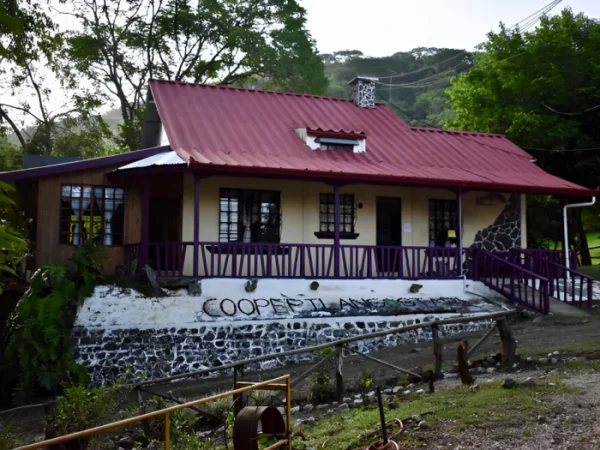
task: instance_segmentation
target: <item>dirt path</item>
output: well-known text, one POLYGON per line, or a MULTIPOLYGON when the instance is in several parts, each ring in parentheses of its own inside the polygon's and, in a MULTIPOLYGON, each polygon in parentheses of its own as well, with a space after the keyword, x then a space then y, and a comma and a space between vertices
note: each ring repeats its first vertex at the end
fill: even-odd
MULTIPOLYGON (((517 353, 523 349, 538 348, 553 348, 577 342, 600 341, 600 315, 595 314, 585 318, 550 316, 541 317, 535 320, 516 319, 512 321, 512 329, 517 341, 517 353)), ((415 344, 409 344, 374 352, 370 355, 407 369, 433 365, 433 353, 431 341, 415 344)), ((229 390, 232 385, 232 375, 222 375, 217 378, 198 380, 188 380, 151 386, 151 389, 156 392, 169 393, 179 398, 193 399, 207 393, 229 390)), ((351 390, 355 387, 362 371, 368 371, 372 373, 376 384, 382 384, 398 375, 394 370, 357 356, 350 356, 344 359, 344 373, 346 387, 351 390)), ((466 339, 473 345, 486 331, 473 333, 469 333, 443 338, 443 358, 445 362, 454 363, 457 345, 460 341, 466 339)), ((252 381, 271 378, 286 374, 290 374, 294 378, 309 368, 311 364, 297 364, 290 367, 269 370, 258 373, 247 373, 244 379, 252 381)), ((500 348, 499 338, 495 336, 487 340, 476 353, 481 354, 497 353, 500 348)), ((307 383, 301 383, 293 394, 297 397, 307 397, 307 383)))

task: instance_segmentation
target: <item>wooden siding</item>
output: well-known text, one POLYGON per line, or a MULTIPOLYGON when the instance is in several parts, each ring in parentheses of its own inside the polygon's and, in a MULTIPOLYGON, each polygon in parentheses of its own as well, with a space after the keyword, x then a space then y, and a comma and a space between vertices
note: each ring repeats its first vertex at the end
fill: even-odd
MULTIPOLYGON (((122 187, 125 189, 124 230, 124 244, 139 242, 141 235, 141 215, 142 193, 140 185, 133 180, 126 182, 111 183, 106 175, 115 168, 110 167, 98 170, 88 171, 43 178, 38 179, 37 202, 37 224, 35 250, 37 268, 47 264, 64 264, 72 256, 73 246, 65 244, 60 244, 59 228, 60 224, 60 212, 61 188, 63 184, 76 184, 99 185, 122 187)), ((124 252, 121 246, 105 247, 103 264, 107 274, 114 273, 116 266, 123 263, 124 252)))

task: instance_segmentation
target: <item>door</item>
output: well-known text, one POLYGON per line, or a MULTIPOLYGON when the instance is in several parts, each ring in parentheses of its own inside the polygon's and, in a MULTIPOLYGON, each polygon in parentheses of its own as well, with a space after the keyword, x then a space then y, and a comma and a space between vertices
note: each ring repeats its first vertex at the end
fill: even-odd
POLYGON ((400 248, 385 248, 386 247, 400 247, 402 244, 402 203, 400 198, 386 197, 377 197, 376 204, 376 245, 384 247, 377 249, 377 265, 379 276, 389 277, 396 276, 401 276, 402 254, 400 248))
POLYGON ((178 199, 172 198, 160 198, 152 197, 150 203, 150 209, 149 214, 150 218, 149 235, 149 240, 156 244, 149 247, 149 258, 150 264, 160 275, 174 275, 174 273, 179 271, 183 262, 183 247, 176 243, 181 240, 180 234, 181 226, 180 218, 181 216, 181 203, 178 199))

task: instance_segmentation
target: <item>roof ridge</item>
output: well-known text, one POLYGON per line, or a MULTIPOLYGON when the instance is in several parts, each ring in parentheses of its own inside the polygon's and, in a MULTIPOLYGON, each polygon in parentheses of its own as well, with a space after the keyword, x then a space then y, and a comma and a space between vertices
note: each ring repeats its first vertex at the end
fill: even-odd
POLYGON ((492 133, 487 133, 470 131, 456 130, 448 130, 429 127, 422 127, 410 126, 410 129, 414 131, 421 131, 436 132, 452 134, 471 135, 487 137, 497 137, 506 138, 506 135, 502 134, 492 133))
MULTIPOLYGON (((302 93, 283 91, 249 88, 226 85, 211 84, 205 83, 196 83, 181 81, 155 79, 150 79, 148 83, 165 83, 181 85, 185 85, 203 88, 222 89, 226 90, 254 92, 262 94, 274 94, 288 96, 304 97, 345 102, 352 102, 351 99, 302 93)), ((376 103, 380 106, 384 104, 376 103)))

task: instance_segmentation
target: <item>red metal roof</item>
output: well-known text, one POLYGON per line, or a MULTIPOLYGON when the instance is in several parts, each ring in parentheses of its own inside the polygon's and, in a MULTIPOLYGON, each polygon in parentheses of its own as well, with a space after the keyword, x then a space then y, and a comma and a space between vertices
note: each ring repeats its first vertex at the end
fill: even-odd
POLYGON ((503 136, 410 127, 385 106, 379 105, 373 108, 359 108, 349 100, 298 94, 152 80, 150 88, 172 148, 192 166, 252 174, 267 174, 419 185, 426 186, 463 187, 536 193, 592 196, 597 192, 550 175, 534 164, 531 156, 503 136), (366 153, 361 153, 311 150, 295 133, 296 127, 366 135, 366 153))

